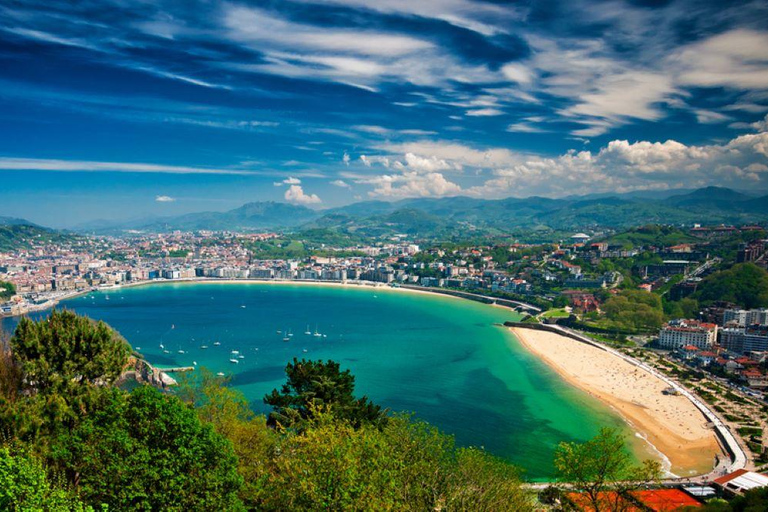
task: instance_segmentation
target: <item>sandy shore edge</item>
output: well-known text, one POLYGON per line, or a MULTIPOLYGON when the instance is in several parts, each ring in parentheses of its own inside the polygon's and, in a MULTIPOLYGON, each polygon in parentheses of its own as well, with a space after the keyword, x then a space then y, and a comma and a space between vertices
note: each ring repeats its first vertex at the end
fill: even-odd
POLYGON ((560 375, 566 382, 586 392, 617 411, 632 428, 668 460, 673 474, 684 477, 707 473, 713 468, 715 455, 721 453, 714 431, 708 425, 700 411, 686 397, 662 394, 667 385, 661 379, 603 350, 555 333, 521 328, 510 328, 516 339, 530 352, 537 356, 560 375))

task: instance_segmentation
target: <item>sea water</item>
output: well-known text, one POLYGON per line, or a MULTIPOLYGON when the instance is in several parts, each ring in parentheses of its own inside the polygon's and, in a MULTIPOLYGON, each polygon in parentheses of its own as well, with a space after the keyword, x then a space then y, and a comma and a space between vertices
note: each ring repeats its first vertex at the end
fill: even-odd
MULTIPOLYGON (((595 435, 601 426, 626 427, 609 408, 568 384, 517 342, 511 333, 499 324, 521 318, 513 311, 453 297, 380 288, 261 283, 210 283, 169 283, 101 291, 65 301, 60 306, 108 323, 120 332, 152 364, 163 367, 194 365, 231 376, 231 384, 245 394, 256 412, 269 412, 261 398, 285 381, 284 366, 294 358, 335 360, 356 376, 356 392, 394 411, 409 411, 454 436, 459 446, 479 446, 523 468, 528 479, 540 479, 553 476, 553 450, 562 441, 584 441, 595 435)), ((12 330, 17 319, 4 319, 4 329, 12 330)))

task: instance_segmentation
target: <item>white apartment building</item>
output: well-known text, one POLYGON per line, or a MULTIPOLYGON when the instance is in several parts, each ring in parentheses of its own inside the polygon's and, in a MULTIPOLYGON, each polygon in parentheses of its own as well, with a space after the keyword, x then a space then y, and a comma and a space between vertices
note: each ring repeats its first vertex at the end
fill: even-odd
POLYGON ((754 309, 750 310, 736 309, 729 309, 724 311, 723 316, 723 325, 734 323, 741 326, 756 325, 768 325, 768 309, 754 309))
POLYGON ((701 349, 707 349, 712 347, 716 343, 717 337, 717 324, 705 323, 694 320, 673 320, 660 329, 659 340, 659 344, 662 348, 673 349, 691 345, 701 349))

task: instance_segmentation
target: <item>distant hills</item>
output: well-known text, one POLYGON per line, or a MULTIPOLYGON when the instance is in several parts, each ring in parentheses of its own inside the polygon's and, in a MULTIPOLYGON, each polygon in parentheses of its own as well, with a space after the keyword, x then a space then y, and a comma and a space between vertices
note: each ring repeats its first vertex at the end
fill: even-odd
POLYGON ((24 219, 5 217, 0 217, 0 251, 9 251, 29 247, 29 241, 33 239, 40 241, 60 241, 72 235, 42 227, 24 219))
MULTIPOLYGON (((117 234, 131 230, 158 232, 174 230, 282 230, 330 229, 359 236, 375 236, 396 233, 412 234, 422 237, 446 237, 509 233, 522 230, 576 230, 607 228, 619 229, 646 224, 672 224, 715 223, 738 224, 768 221, 768 195, 756 196, 726 188, 709 187, 690 191, 578 196, 556 199, 542 197, 510 198, 495 200, 461 197, 404 199, 399 201, 364 201, 337 208, 314 210, 301 206, 275 202, 254 202, 226 212, 201 212, 172 217, 140 219, 116 223, 101 221, 79 226, 78 231, 117 234)), ((0 218, 0 225, 32 225, 21 219, 0 218)))

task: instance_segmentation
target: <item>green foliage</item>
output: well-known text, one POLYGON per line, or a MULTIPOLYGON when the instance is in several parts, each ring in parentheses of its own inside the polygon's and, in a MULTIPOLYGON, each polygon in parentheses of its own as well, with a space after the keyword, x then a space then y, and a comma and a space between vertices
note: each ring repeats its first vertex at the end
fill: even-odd
POLYGON ((13 224, 9 225, 0 223, 0 252, 15 251, 22 249, 29 249, 33 244, 48 243, 61 243, 76 240, 75 236, 59 233, 42 227, 25 224, 13 224))
POLYGON ((3 357, 0 363, 0 428, 14 433, 17 438, 29 440, 42 436, 35 444, 36 453, 44 452, 47 439, 58 431, 70 429, 90 411, 107 384, 114 382, 127 362, 130 347, 121 336, 102 322, 97 323, 68 311, 53 311, 48 318, 35 322, 23 317, 9 343, 14 357, 3 357))
POLYGON ((266 484, 269 474, 267 462, 272 456, 279 437, 274 430, 268 427, 264 416, 254 414, 243 394, 228 387, 226 379, 215 375, 207 369, 203 368, 198 371, 185 375, 179 382, 176 393, 179 398, 195 406, 199 419, 212 425, 216 431, 231 441, 238 461, 238 471, 243 478, 244 483, 240 490, 239 496, 247 508, 255 508, 265 500, 266 484))
POLYGON ((631 229, 625 232, 612 236, 605 241, 612 245, 621 245, 624 249, 629 249, 642 246, 666 247, 686 243, 693 243, 701 241, 675 227, 662 225, 646 225, 640 227, 631 229))
POLYGON ((22 453, 13 453, 9 447, 0 447, 0 510, 7 511, 33 511, 44 510, 81 512, 92 511, 92 507, 87 507, 70 491, 51 482, 44 466, 36 459, 22 453))
POLYGON ((601 327, 611 329, 631 331, 641 331, 654 330, 660 328, 664 319, 660 298, 656 295, 642 290, 622 290, 619 294, 608 299, 604 304, 602 308, 609 322, 601 327))
POLYGON ((88 502, 106 503, 117 510, 233 510, 241 506, 236 495, 243 481, 237 473, 237 461, 229 442, 213 430, 212 426, 202 423, 193 410, 174 397, 164 395, 150 386, 141 386, 130 394, 114 389, 102 396, 102 403, 70 433, 62 434, 52 448, 52 458, 79 487, 81 496, 88 502))
POLYGON ((0 300, 7 300, 16 294, 16 288, 14 284, 9 282, 0 281, 0 300))
POLYGON ((744 263, 735 265, 729 269, 713 273, 702 281, 696 295, 702 303, 711 303, 717 301, 729 301, 747 309, 768 307, 768 272, 752 263, 744 263))
POLYGON ((584 443, 561 443, 555 453, 555 465, 561 481, 570 483, 577 490, 585 495, 595 510, 612 510, 613 503, 605 503, 613 496, 617 497, 646 483, 658 480, 661 475, 660 462, 647 460, 639 465, 635 464, 626 448, 624 437, 615 429, 603 428, 596 437, 584 443), (605 493, 610 490, 616 493, 605 493))
POLYGON ((355 428, 327 413, 317 411, 310 426, 301 434, 293 433, 282 438, 272 463, 272 474, 266 499, 259 508, 266 510, 454 510, 531 510, 530 498, 520 487, 518 476, 514 468, 477 450, 454 450, 452 438, 439 433, 434 427, 402 417, 393 418, 382 430, 370 425, 355 428))
POLYGON ((28 385, 35 391, 42 394, 57 393, 64 395, 79 388, 113 382, 120 374, 127 360, 131 348, 118 333, 102 322, 94 322, 87 318, 66 310, 58 311, 53 310, 47 319, 36 322, 25 317, 21 319, 11 340, 11 346, 14 356, 19 362, 28 385))
POLYGON ((264 402, 274 408, 269 417, 268 424, 279 425, 286 428, 302 428, 303 423, 312 417, 316 409, 325 406, 337 417, 348 421, 357 427, 366 424, 383 425, 386 421, 386 416, 381 407, 370 402, 367 397, 356 399, 354 395, 354 378, 349 370, 341 371, 339 364, 333 361, 312 361, 295 359, 286 366, 287 381, 279 391, 275 389, 264 397, 264 402))

